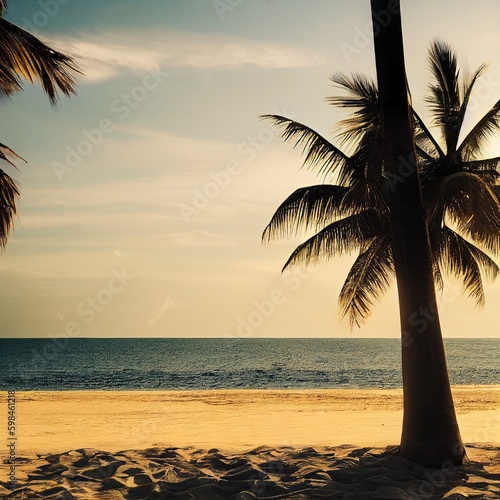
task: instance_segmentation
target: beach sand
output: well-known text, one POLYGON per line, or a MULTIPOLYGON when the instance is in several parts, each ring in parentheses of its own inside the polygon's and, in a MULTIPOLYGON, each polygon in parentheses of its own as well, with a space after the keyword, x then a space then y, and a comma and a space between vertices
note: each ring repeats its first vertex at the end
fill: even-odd
MULTIPOLYGON (((16 490, 11 493, 6 463, 0 474, 0 498, 89 499, 171 499, 321 498, 363 499, 474 498, 500 498, 500 386, 460 387, 452 388, 459 422, 470 462, 465 466, 434 471, 408 462, 395 454, 401 431, 402 390, 279 390, 167 391, 103 391, 17 392, 16 397, 16 490)), ((0 402, 2 409, 7 407, 7 394, 2 392, 0 402)), ((0 457, 6 461, 8 448, 2 445, 0 457)))

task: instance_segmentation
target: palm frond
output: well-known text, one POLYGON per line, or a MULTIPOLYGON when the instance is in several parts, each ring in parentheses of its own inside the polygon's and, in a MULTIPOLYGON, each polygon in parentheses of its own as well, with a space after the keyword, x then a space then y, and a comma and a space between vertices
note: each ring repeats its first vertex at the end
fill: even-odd
POLYGON ((267 242, 273 239, 290 237, 298 233, 300 229, 306 230, 311 229, 316 230, 332 222, 341 215, 350 215, 341 211, 342 201, 349 188, 327 184, 322 184, 298 189, 281 204, 272 217, 270 222, 263 232, 262 240, 267 242))
POLYGON ((8 0, 0 0, 0 17, 2 17, 4 16, 6 11, 8 7, 8 0))
POLYGON ((370 315, 375 300, 379 299, 387 290, 390 284, 390 279, 394 273, 394 265, 390 235, 386 234, 372 240, 366 249, 360 253, 348 274, 339 296, 339 305, 341 317, 348 317, 351 327, 360 327, 362 322, 370 315))
POLYGON ((340 88, 348 92, 348 96, 336 96, 327 98, 327 102, 337 107, 350 108, 356 108, 351 117, 340 121, 337 125, 340 130, 339 137, 343 143, 356 143, 368 130, 381 127, 380 107, 376 85, 372 80, 363 75, 355 74, 348 76, 342 73, 337 73, 331 76, 331 80, 340 88))
POLYGON ((430 164, 435 163, 435 158, 429 153, 420 146, 417 144, 415 147, 416 152, 421 159, 428 165, 430 164))
POLYGON ((356 214, 354 214, 332 223, 300 245, 295 250, 284 265, 283 270, 292 265, 315 263, 321 258, 328 259, 335 256, 344 254, 361 248, 381 232, 381 226, 377 214, 373 211, 366 211, 356 214))
POLYGON ((52 105, 56 104, 58 100, 58 91, 67 96, 76 93, 76 76, 81 72, 74 60, 70 57, 52 49, 31 34, 0 17, 0 45, 2 49, 2 57, 0 61, 0 90, 7 96, 23 89, 21 77, 25 78, 31 82, 38 81, 49 98, 52 105))
POLYGON ((445 225, 448 218, 459 234, 471 240, 476 245, 490 252, 498 253, 500 249, 500 204, 493 190, 480 176, 470 172, 460 172, 434 180, 425 186, 424 195, 426 201, 429 230, 434 231, 441 231, 445 225))
POLYGON ((488 63, 482 63, 474 72, 471 76, 465 75, 463 79, 463 89, 462 93, 463 97, 462 106, 466 108, 468 105, 469 100, 473 90, 473 88, 476 82, 485 72, 488 69, 489 65, 488 63))
POLYGON ((493 185, 492 189, 497 198, 500 204, 500 186, 498 185, 494 186, 493 185))
POLYGON ((383 190, 384 181, 382 179, 372 180, 364 178, 365 179, 354 180, 342 200, 340 209, 345 213, 358 213, 361 211, 371 209, 376 211, 380 214, 381 218, 389 217, 388 205, 383 190))
POLYGON ((429 55, 431 70, 435 79, 436 79, 440 93, 435 95, 438 99, 433 104, 440 107, 441 111, 453 109, 458 109, 460 105, 459 71, 456 56, 448 43, 436 39, 432 44, 429 50, 429 55))
POLYGON ((414 118, 415 124, 415 141, 417 146, 427 153, 428 156, 432 154, 427 152, 427 148, 431 146, 435 149, 434 154, 443 159, 446 156, 436 139, 432 135, 427 127, 416 111, 412 108, 412 113, 414 118))
POLYGON ((430 86, 431 95, 426 98, 434 118, 435 123, 441 127, 442 133, 446 143, 448 153, 455 150, 460 131, 459 115, 461 106, 459 78, 459 71, 456 57, 450 46, 444 42, 437 40, 431 45, 429 52, 429 57, 431 70, 437 83, 430 86))
POLYGON ((20 193, 17 186, 16 181, 2 170, 0 170, 0 247, 5 248, 9 235, 13 227, 13 221, 14 217, 17 213, 17 208, 16 204, 20 193))
POLYGON ((458 152, 463 160, 470 160, 476 158, 482 151, 482 149, 486 141, 492 137, 500 128, 500 99, 495 104, 481 119, 466 136, 458 148, 458 152))
POLYGON ((9 147, 1 143, 0 144, 0 159, 1 159, 7 162, 12 166, 18 170, 17 166, 10 160, 21 160, 26 163, 27 163, 25 159, 20 156, 14 151, 9 147))
POLYGON ((328 98, 328 102, 341 107, 349 107, 362 108, 368 105, 378 105, 379 101, 377 88, 375 82, 364 74, 354 73, 350 76, 341 72, 338 72, 331 75, 330 79, 337 87, 347 91, 350 96, 340 97, 334 97, 328 98))
POLYGON ((381 145, 383 141, 383 133, 381 128, 374 127, 362 134, 356 141, 357 146, 350 158, 350 177, 349 182, 352 187, 356 183, 364 183, 362 182, 376 183, 383 180, 384 172, 384 149, 381 145))
POLYGON ((338 175, 338 185, 347 186, 352 175, 351 168, 350 158, 338 148, 312 129, 300 123, 282 116, 276 115, 263 115, 259 118, 270 120, 273 124, 281 129, 280 136, 286 141, 295 140, 293 147, 301 147, 304 154, 305 152, 304 166, 314 169, 318 169, 318 173, 324 175, 338 175))
MULTIPOLYGON (((352 110, 352 115, 339 123, 340 149, 305 125, 278 115, 263 116, 281 129, 281 137, 301 148, 305 156, 304 165, 323 175, 335 175, 336 186, 326 185, 311 186, 297 190, 281 204, 263 233, 264 240, 295 235, 301 229, 318 232, 296 248, 283 267, 308 264, 354 251, 360 252, 346 279, 339 298, 341 316, 348 316, 351 326, 358 326, 369 315, 374 303, 387 290, 394 268, 390 231, 390 217, 387 205, 386 159, 382 141, 382 127, 378 91, 373 81, 362 75, 337 73, 330 78, 346 95, 327 99, 330 104, 352 110), (343 143, 353 147, 347 155, 342 149, 343 143)), ((476 124, 459 146, 458 141, 473 90, 487 65, 482 65, 472 74, 461 79, 456 55, 448 44, 436 40, 429 49, 430 65, 434 79, 427 98, 434 120, 443 135, 437 139, 413 109, 414 134, 432 254, 433 276, 437 288, 443 289, 443 274, 447 272, 461 279, 465 290, 479 305, 484 303, 483 280, 496 278, 500 271, 494 260, 500 253, 500 158, 481 158, 481 147, 500 127, 500 101, 476 124)))
POLYGON ((482 171, 500 171, 500 155, 499 157, 480 159, 471 161, 467 161, 461 162, 461 167, 465 170, 478 173, 482 171))
POLYGON ((436 291, 439 292, 443 292, 444 288, 444 281, 440 267, 438 262, 436 258, 435 259, 435 254, 433 254, 432 263, 433 279, 435 286, 436 291))
POLYGON ((441 244, 438 248, 438 256, 439 264, 443 272, 447 272, 455 276, 463 281, 463 286, 469 297, 473 298, 478 306, 484 306, 485 300, 483 280, 493 281, 497 277, 500 270, 497 264, 485 253, 463 238, 453 230, 445 226, 442 230, 440 237, 441 244))
POLYGON ((474 73, 471 77, 464 77, 463 88, 463 99, 461 105, 459 116, 458 125, 461 131, 463 125, 464 120, 467 110, 467 109, 474 86, 479 77, 484 73, 488 66, 488 64, 484 63, 479 66, 479 67, 474 73))

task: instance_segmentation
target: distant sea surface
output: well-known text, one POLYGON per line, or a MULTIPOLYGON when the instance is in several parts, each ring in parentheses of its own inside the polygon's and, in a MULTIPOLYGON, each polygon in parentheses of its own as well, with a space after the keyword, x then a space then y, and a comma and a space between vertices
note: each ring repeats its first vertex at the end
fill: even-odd
MULTIPOLYGON (((402 387, 400 343, 399 339, 361 339, 357 338, 313 339, 150 339, 146 338, 104 339, 73 338, 69 339, 0 339, 0 385, 1 389, 32 390, 171 390, 228 389, 299 389, 340 388, 397 388, 402 387)), ((500 339, 446 339, 445 343, 450 377, 452 385, 491 385, 500 383, 500 339)))

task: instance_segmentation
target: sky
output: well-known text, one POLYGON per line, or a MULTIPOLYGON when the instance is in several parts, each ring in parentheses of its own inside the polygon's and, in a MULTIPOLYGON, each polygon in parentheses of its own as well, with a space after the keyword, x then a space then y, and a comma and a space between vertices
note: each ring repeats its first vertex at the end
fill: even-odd
MULTIPOLYGON (((314 173, 302 168, 301 153, 285 143, 259 115, 276 112, 308 125, 335 142, 336 123, 347 115, 326 103, 326 98, 337 93, 328 77, 337 71, 375 76, 369 0, 292 0, 173 0, 161 2, 153 0, 41 0, 11 3, 7 19, 33 32, 48 44, 75 57, 85 73, 78 81, 78 95, 53 108, 37 85, 26 85, 26 90, 2 105, 1 140, 28 161, 17 170, 1 166, 21 184, 20 214, 4 253, 0 257, 2 337, 354 337, 396 337, 400 335, 395 283, 362 328, 353 330, 337 313, 337 298, 354 254, 281 275, 281 268, 301 238, 262 245, 261 234, 277 207, 294 189, 319 182, 314 173)), ((415 108, 429 122, 424 100, 429 82, 427 51, 435 37, 449 42, 456 51, 463 69, 473 70, 486 60, 491 64, 473 98, 468 123, 474 123, 500 96, 500 0, 402 0, 404 37, 408 78, 415 108)), ((498 337, 499 282, 487 285, 486 307, 481 310, 463 295, 458 282, 449 280, 439 303, 444 337, 498 337)), ((492 141, 488 153, 500 155, 500 140, 492 141)))

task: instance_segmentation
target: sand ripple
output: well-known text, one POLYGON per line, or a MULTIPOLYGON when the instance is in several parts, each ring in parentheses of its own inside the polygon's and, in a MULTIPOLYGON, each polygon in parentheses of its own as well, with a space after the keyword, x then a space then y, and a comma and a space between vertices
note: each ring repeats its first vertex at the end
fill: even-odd
POLYGON ((184 499, 217 500, 283 499, 404 500, 435 498, 453 500, 469 498, 490 499, 500 498, 500 447, 482 444, 468 446, 468 454, 471 460, 467 465, 453 469, 438 470, 428 469, 409 462, 397 455, 397 448, 360 448, 352 445, 296 449, 289 447, 274 448, 262 446, 247 452, 232 454, 213 449, 155 447, 142 450, 128 450, 113 454, 93 449, 79 449, 65 453, 46 455, 26 459, 18 467, 18 488, 12 492, 7 489, 8 483, 0 481, 0 497, 5 499, 84 500, 135 500, 184 499))

